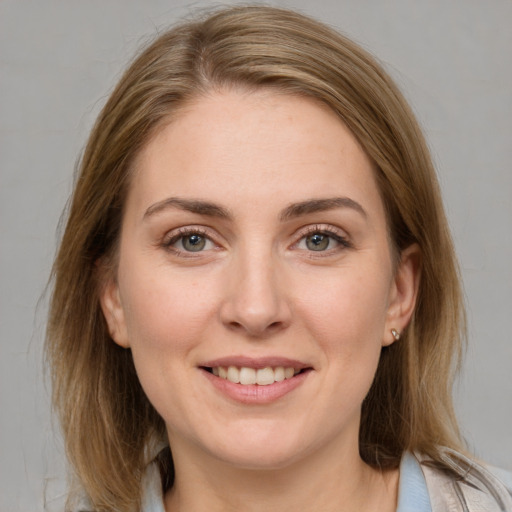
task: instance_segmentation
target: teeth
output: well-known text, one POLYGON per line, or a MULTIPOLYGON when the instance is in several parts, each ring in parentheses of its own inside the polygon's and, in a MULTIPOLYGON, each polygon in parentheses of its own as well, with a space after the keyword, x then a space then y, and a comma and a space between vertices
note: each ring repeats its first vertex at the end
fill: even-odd
POLYGON ((242 367, 239 374, 240 376, 240 384, 247 385, 251 385, 256 384, 256 370, 252 368, 242 367))
POLYGON ((261 369, 258 369, 256 373, 256 383, 259 385, 266 385, 273 384, 275 381, 275 377, 274 370, 269 367, 261 369))
POLYGON ((274 369, 274 378, 276 382, 280 382, 284 380, 285 380, 285 371, 283 367, 278 367, 274 369))
POLYGON ((234 383, 239 383, 240 381, 240 372, 237 367, 231 366, 229 366, 227 372, 227 380, 228 380, 234 383))
POLYGON ((234 383, 238 383, 244 385, 268 385, 288 379, 299 373, 300 370, 296 370, 292 367, 274 367, 276 368, 267 367, 260 369, 245 367, 238 368, 234 366, 226 367, 213 367, 212 372, 214 375, 234 383))

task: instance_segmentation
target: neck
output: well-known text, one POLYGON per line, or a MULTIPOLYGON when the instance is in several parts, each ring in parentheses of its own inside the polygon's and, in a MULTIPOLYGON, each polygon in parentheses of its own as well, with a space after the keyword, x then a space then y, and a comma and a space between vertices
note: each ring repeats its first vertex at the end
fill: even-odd
POLYGON ((200 510, 228 512, 232 511, 261 512, 308 510, 320 510, 327 512, 377 510, 384 512, 396 510, 398 479, 398 470, 383 472, 374 469, 364 463, 356 450, 336 451, 330 450, 326 453, 318 452, 302 460, 293 462, 281 468, 265 469, 243 469, 204 455, 199 458, 190 453, 184 458, 181 453, 173 453, 176 478, 173 488, 166 494, 165 501, 166 512, 186 512, 200 510))

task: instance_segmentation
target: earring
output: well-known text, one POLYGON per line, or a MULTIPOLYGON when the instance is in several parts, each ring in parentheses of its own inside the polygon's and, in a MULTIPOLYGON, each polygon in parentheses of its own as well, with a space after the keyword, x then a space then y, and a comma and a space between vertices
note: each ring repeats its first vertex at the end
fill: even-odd
POLYGON ((397 330, 393 328, 392 330, 391 328, 391 332, 393 336, 395 341, 401 340, 400 339, 401 335, 397 330))

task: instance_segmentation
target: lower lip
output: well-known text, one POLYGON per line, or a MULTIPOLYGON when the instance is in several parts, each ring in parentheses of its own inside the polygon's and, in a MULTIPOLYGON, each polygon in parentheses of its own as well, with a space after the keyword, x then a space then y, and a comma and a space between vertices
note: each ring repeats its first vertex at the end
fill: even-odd
POLYGON ((290 393, 302 384, 309 375, 310 370, 303 371, 291 378, 282 381, 267 385, 247 385, 237 384, 222 378, 216 376, 205 370, 201 370, 205 376, 217 390, 233 400, 246 404, 266 404, 271 403, 281 398, 290 393))

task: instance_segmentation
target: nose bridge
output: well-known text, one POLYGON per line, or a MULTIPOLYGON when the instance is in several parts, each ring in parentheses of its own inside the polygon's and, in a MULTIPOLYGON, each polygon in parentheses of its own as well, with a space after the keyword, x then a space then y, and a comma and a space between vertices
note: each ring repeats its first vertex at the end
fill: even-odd
POLYGON ((238 248, 232 262, 229 283, 222 309, 222 321, 231 328, 242 330, 252 336, 262 336, 283 328, 289 324, 290 316, 290 310, 286 298, 286 293, 282 286, 282 269, 279 260, 270 244, 253 242, 238 248))

